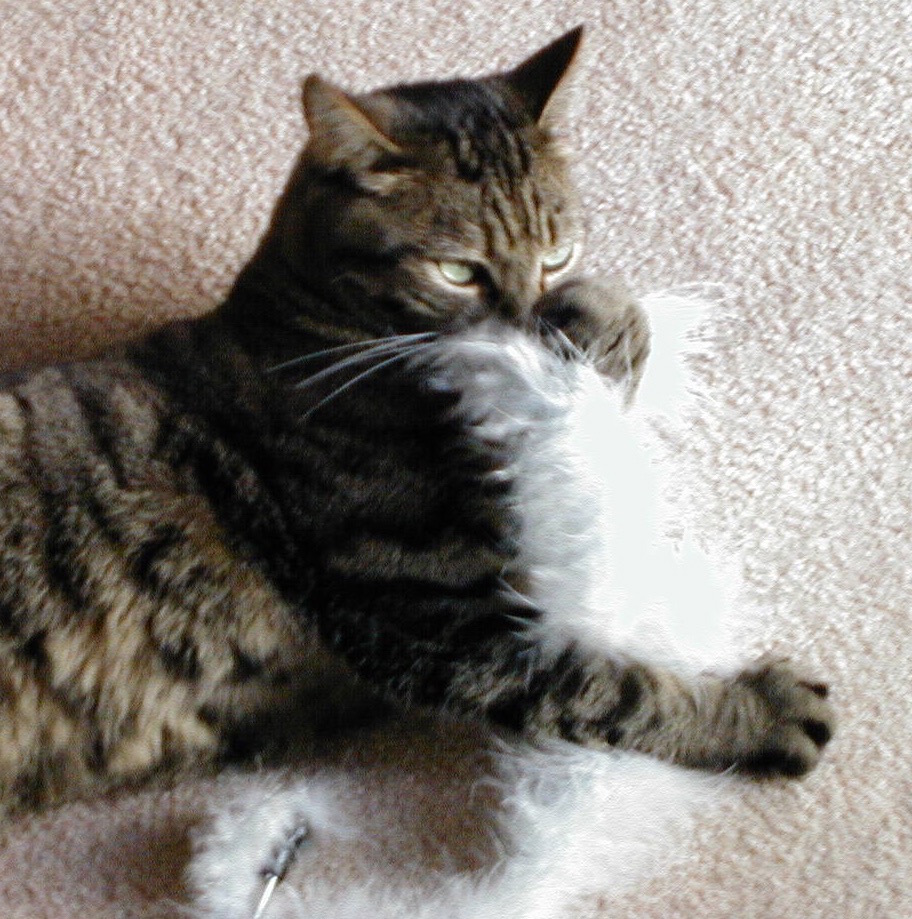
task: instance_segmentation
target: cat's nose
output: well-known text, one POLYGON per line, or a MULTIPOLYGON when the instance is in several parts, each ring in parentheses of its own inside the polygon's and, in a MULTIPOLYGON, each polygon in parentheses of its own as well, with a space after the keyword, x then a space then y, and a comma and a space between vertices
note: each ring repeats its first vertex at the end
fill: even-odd
POLYGON ((501 298, 498 311, 501 317, 513 323, 523 325, 532 313, 532 304, 513 296, 501 298))
POLYGON ((514 278, 512 283, 505 289, 501 291, 499 312, 504 318, 524 326, 533 314, 534 308, 542 293, 539 287, 538 278, 521 277, 523 278, 514 278))
POLYGON ((526 297, 522 298, 512 297, 511 298, 502 300, 500 308, 498 311, 501 316, 512 324, 524 327, 529 324, 534 312, 534 307, 537 297, 526 297))

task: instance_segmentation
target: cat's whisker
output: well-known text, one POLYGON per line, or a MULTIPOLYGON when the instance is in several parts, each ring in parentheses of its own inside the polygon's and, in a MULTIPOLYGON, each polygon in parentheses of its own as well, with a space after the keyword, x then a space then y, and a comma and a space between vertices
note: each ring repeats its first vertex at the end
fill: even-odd
POLYGON ((537 605, 528 597, 507 581, 506 578, 501 577, 498 581, 498 587, 515 602, 518 606, 522 606, 528 609, 536 609, 537 605))
POLYGON ((565 348, 574 356, 580 359, 586 360, 586 353, 575 343, 567 335, 562 329, 555 327, 554 334, 565 348))
POLYGON ((543 331, 551 341, 570 357, 576 358, 578 360, 591 363, 591 357, 571 340, 563 330, 544 319, 540 319, 539 321, 543 331))
MULTIPOLYGON (((307 421, 320 408, 367 377, 396 362, 412 356, 432 346, 433 342, 414 344, 402 350, 390 357, 375 364, 344 383, 333 391, 304 413, 303 420, 307 421)), ((307 383, 314 378, 310 378, 307 383)))
POLYGON ((553 347, 556 343, 556 338, 555 336, 556 328, 553 324, 542 318, 538 318, 538 331, 544 341, 549 345, 553 347))
POLYGON ((366 350, 338 361, 310 376, 305 378, 294 385, 294 389, 304 389, 349 367, 364 363, 366 361, 400 351, 414 346, 415 342, 395 342, 376 345, 366 350))
POLYGON ((371 350, 371 346, 376 346, 397 343, 409 343, 434 337, 438 333, 430 332, 424 333, 399 334, 347 343, 342 345, 311 352, 267 368, 266 373, 275 373, 298 366, 316 359, 335 354, 362 349, 367 349, 364 353, 371 350))

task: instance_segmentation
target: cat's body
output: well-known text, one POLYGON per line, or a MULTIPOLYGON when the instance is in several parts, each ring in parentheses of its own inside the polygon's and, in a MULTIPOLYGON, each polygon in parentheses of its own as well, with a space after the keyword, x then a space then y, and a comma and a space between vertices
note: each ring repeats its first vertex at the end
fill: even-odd
POLYGON ((313 78, 304 89, 312 139, 278 206, 270 231, 224 305, 209 317, 174 324, 101 360, 25 374, 0 393, 0 792, 9 800, 46 800, 92 785, 143 775, 165 762, 213 758, 240 728, 291 703, 309 682, 356 675, 404 702, 454 709, 530 735, 636 749, 687 765, 800 774, 814 766, 833 724, 822 686, 804 682, 784 664, 762 664, 733 678, 687 676, 618 654, 607 657, 553 629, 527 560, 535 523, 518 503, 512 452, 539 414, 501 425, 504 393, 527 384, 527 362, 567 362, 626 397, 636 386, 649 346, 644 313, 623 289, 565 280, 580 244, 572 190, 554 136, 555 99, 580 35, 575 31, 507 75, 480 81, 395 88, 355 100, 313 78))

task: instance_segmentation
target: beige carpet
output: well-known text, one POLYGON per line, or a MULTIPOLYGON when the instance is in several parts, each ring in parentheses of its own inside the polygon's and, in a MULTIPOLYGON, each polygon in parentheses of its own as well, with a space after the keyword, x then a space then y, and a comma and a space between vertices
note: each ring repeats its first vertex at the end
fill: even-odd
MULTIPOLYGON (((679 459, 702 496, 701 532, 744 554, 747 582, 766 609, 744 638, 744 647, 788 649, 830 677, 841 728, 820 769, 799 786, 745 786, 700 821, 689 848, 620 904, 606 896, 579 905, 579 916, 637 917, 902 919, 912 914, 912 535, 912 11, 907 0, 852 3, 839 0, 663 0, 536 0, 498 7, 480 0, 319 3, 312 0, 1 0, 0 19, 0 333, 5 366, 84 353, 173 316, 204 311, 216 303, 256 241, 304 134, 298 103, 299 81, 312 69, 356 90, 398 80, 483 72, 516 60, 580 20, 589 22, 589 63, 576 128, 580 182, 589 208, 589 268, 619 274, 640 292, 700 280, 720 281, 735 293, 731 318, 718 321, 715 357, 698 367, 713 400, 679 459)), ((70 808, 10 827, 0 851, 0 915, 8 918, 178 916, 190 829, 225 784, 198 781, 163 795, 153 791, 70 808)), ((445 732, 417 721, 312 755, 308 770, 350 778, 376 831, 410 839, 384 870, 418 875, 438 865, 442 843, 471 837, 474 811, 464 803, 485 752, 471 732, 445 732)), ((315 868, 343 884, 383 862, 383 848, 324 853, 315 868)), ((456 867, 469 866, 479 854, 456 846, 456 867)))

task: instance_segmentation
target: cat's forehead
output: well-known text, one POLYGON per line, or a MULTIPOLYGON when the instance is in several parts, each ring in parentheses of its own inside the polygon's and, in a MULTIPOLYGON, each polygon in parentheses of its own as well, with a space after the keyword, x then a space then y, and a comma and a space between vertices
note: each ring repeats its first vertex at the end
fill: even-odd
POLYGON ((455 81, 400 85, 384 91, 394 110, 392 132, 394 137, 419 155, 424 154, 425 162, 437 171, 451 171, 466 181, 474 182, 498 178, 512 182, 527 177, 534 178, 553 156, 547 132, 529 119, 527 114, 492 81, 453 80, 455 81))
POLYGON ((548 131, 529 119, 528 114, 510 104, 497 85, 481 81, 458 81, 401 86, 390 91, 398 108, 392 136, 424 164, 415 177, 425 203, 424 219, 431 221, 435 233, 462 242, 489 259, 496 253, 515 252, 527 245, 548 247, 576 230, 575 195, 564 158, 552 142, 548 131))
POLYGON ((419 130, 436 131, 459 126, 468 115, 486 112, 516 126, 525 120, 516 106, 511 106, 494 82, 487 80, 456 79, 447 81, 431 81, 397 84, 378 91, 393 100, 397 106, 402 125, 409 124, 419 130))

